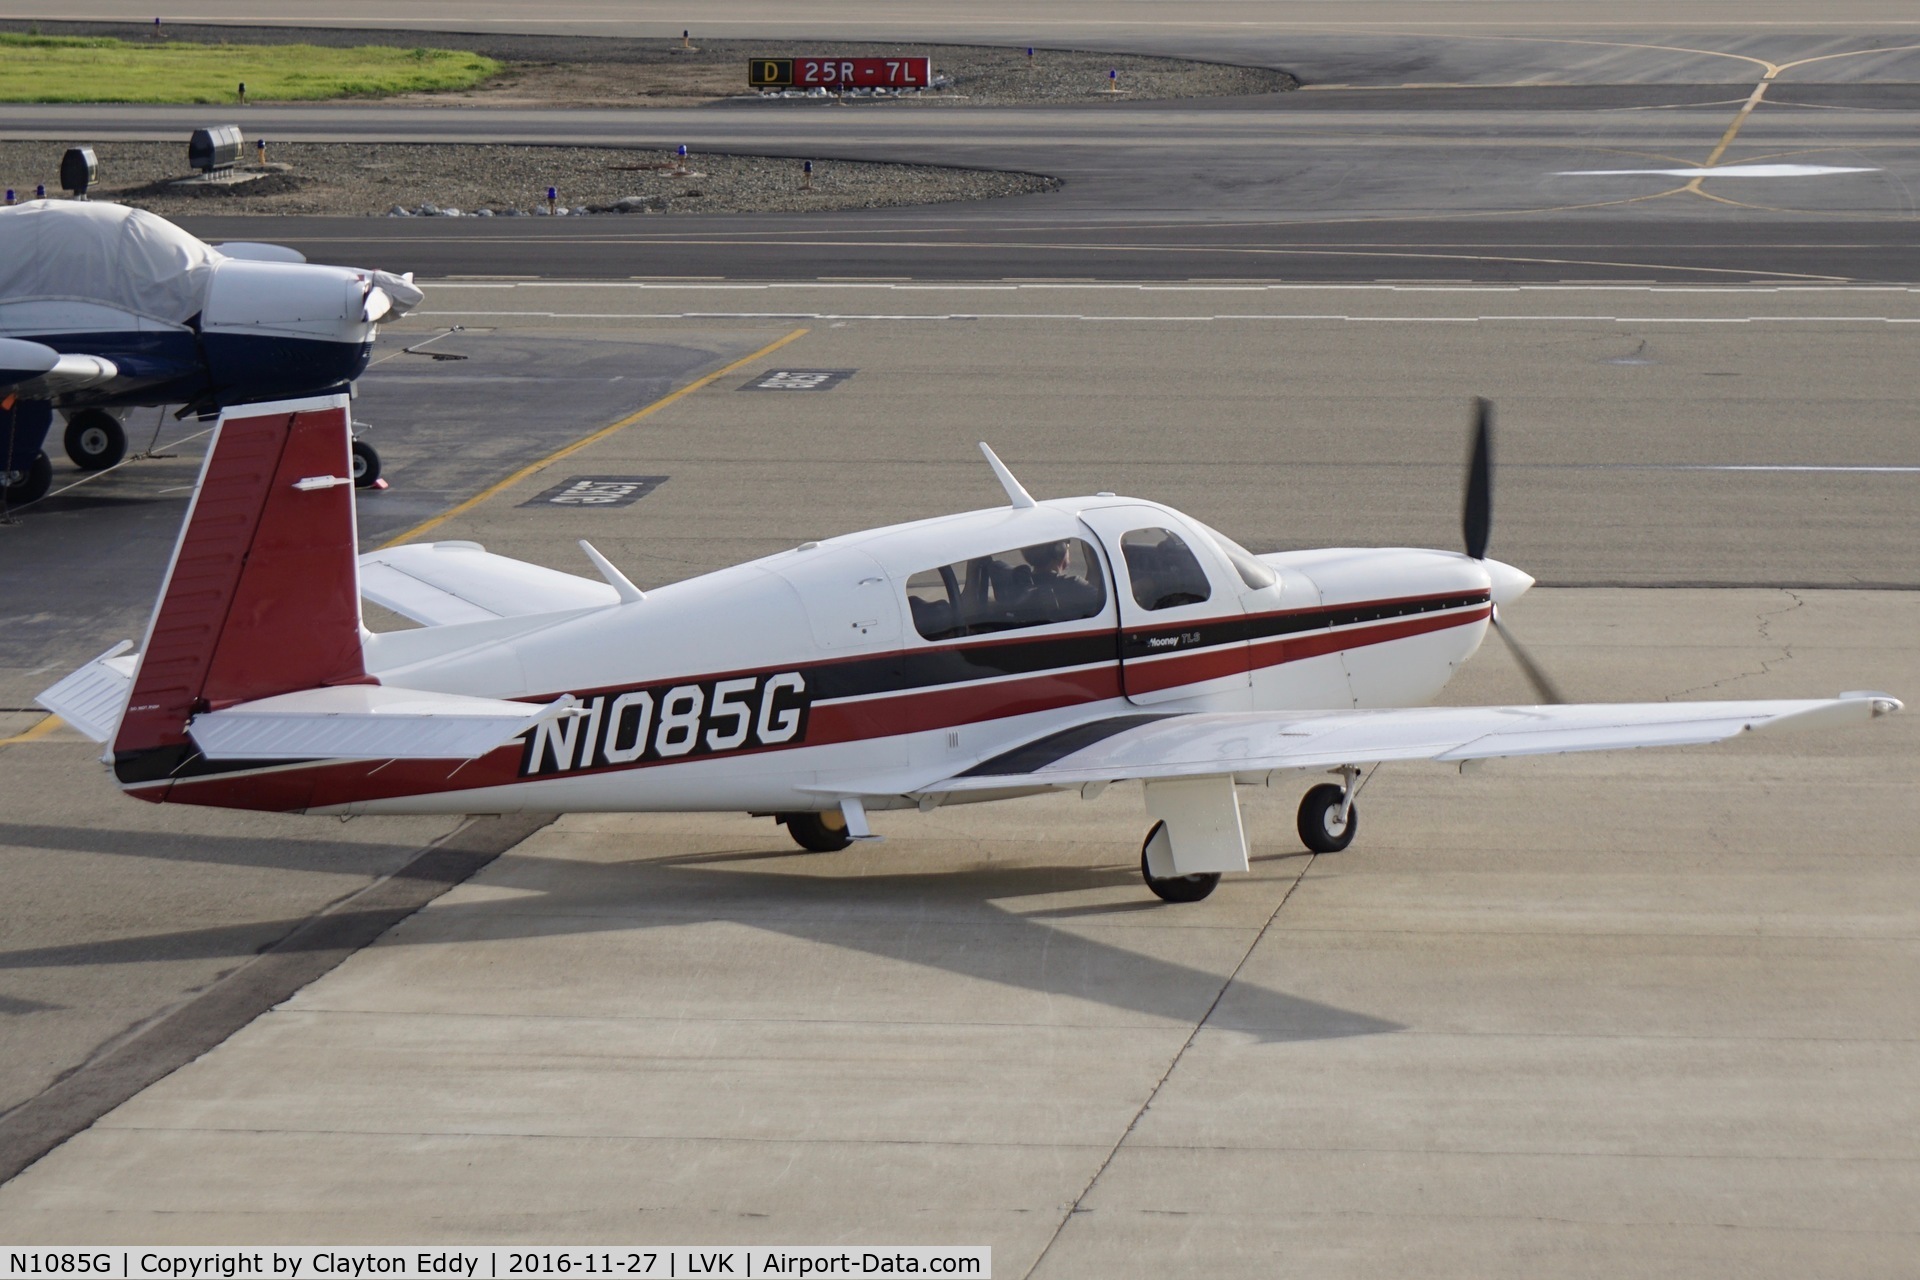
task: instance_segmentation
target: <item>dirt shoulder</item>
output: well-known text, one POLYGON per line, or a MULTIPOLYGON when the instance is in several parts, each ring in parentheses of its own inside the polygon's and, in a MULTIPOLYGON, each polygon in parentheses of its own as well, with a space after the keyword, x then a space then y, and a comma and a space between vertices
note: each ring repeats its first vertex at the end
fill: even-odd
MULTIPOLYGON (((696 153, 685 164, 662 150, 497 145, 272 143, 266 170, 250 165, 239 183, 176 185, 188 173, 185 143, 102 142, 94 145, 100 174, 91 197, 132 205, 169 217, 214 214, 366 216, 458 210, 461 216, 545 216, 545 191, 552 186, 568 216, 832 211, 988 199, 1045 192, 1059 183, 1042 175, 905 164, 815 160, 809 176, 798 159, 696 153)), ((27 200, 41 183, 58 196, 57 174, 65 143, 0 141, 0 183, 27 200)))
MULTIPOLYGON (((502 74, 471 90, 380 99, 462 106, 539 107, 675 107, 737 101, 753 106, 746 81, 747 62, 754 57, 833 56, 931 56, 935 72, 952 82, 945 88, 893 98, 859 100, 877 106, 944 106, 1156 100, 1264 94, 1291 90, 1297 83, 1283 71, 1147 56, 1037 48, 1030 60, 1022 48, 832 41, 705 40, 695 31, 688 49, 678 37, 655 39, 166 23, 161 29, 167 38, 239 44, 381 45, 473 51, 507 64, 502 74)), ((152 24, 0 20, 0 31, 37 30, 48 35, 109 35, 131 40, 154 39, 152 24)), ((809 101, 776 100, 777 106, 807 106, 809 101)))

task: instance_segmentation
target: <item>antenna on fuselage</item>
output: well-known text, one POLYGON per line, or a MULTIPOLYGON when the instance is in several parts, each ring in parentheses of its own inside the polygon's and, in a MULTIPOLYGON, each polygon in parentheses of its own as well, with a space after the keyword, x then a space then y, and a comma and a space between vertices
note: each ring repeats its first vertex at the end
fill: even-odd
POLYGON ((1033 508, 1037 503, 988 445, 980 441, 978 447, 1008 496, 1011 506, 1016 509, 1033 508))
POLYGON ((620 603, 634 603, 644 600, 646 594, 635 585, 601 553, 585 539, 579 539, 578 544, 606 582, 615 589, 620 603))

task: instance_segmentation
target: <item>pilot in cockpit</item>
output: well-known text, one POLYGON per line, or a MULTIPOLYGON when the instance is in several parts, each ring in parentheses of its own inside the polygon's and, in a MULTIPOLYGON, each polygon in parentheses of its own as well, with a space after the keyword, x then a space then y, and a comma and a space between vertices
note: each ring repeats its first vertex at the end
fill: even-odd
POLYGON ((1010 583, 1024 589, 1024 594, 1018 597, 1016 606, 1021 613, 1063 618, 1083 617, 1097 610, 1103 602, 1103 593, 1084 578, 1068 571, 1068 545, 1064 540, 1027 546, 1021 553, 1026 563, 1012 570, 1010 583))

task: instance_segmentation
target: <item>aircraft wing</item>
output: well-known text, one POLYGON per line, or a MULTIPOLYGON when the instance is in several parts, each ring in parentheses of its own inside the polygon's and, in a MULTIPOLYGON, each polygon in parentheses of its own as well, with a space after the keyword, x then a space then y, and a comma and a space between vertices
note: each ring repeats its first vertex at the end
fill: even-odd
POLYGON ((974 790, 1076 786, 1092 783, 1319 769, 1402 760, 1466 761, 1497 757, 1713 743, 1759 729, 1835 726, 1863 722, 1900 709, 1902 703, 1886 694, 1862 692, 1814 700, 1526 706, 1448 707, 1313 712, 1132 715, 1096 720, 1043 737, 942 781, 913 788, 912 793, 932 795, 974 790))
POLYGON ((430 627, 610 605, 619 602, 619 592, 611 585, 486 552, 481 545, 467 541, 409 545, 368 553, 359 558, 360 590, 365 599, 430 627))
POLYGON ((119 376, 120 370, 114 362, 99 356, 61 353, 44 344, 16 339, 0 338, 0 397, 12 395, 27 399, 44 399, 107 382, 119 376))

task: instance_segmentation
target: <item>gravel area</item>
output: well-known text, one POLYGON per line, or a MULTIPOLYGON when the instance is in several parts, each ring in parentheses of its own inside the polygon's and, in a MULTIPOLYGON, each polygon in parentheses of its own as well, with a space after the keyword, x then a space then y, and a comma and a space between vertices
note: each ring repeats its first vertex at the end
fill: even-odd
MULTIPOLYGON (((485 216, 544 215, 546 188, 555 186, 568 216, 819 211, 892 207, 1030 194, 1054 189, 1058 180, 1034 174, 850 161, 815 161, 810 185, 797 159, 710 154, 691 155, 683 169, 676 157, 664 151, 495 145, 347 144, 291 143, 271 145, 266 171, 250 166, 257 179, 236 184, 179 186, 172 181, 187 174, 185 143, 93 143, 100 173, 92 194, 171 217, 190 214, 389 215, 397 206, 412 214, 427 208, 485 216)), ((41 182, 57 197, 59 160, 68 143, 0 142, 0 182, 28 200, 41 182)))
MULTIPOLYGON (((723 101, 760 105, 746 86, 746 63, 752 57, 926 55, 951 84, 938 90, 854 101, 876 105, 1000 105, 1067 101, 1092 103, 1266 94, 1298 87, 1285 71, 1177 59, 1036 47, 1033 59, 1023 49, 834 41, 706 40, 695 29, 691 49, 682 48, 677 29, 670 38, 641 39, 329 28, 223 26, 170 23, 164 29, 174 39, 248 44, 381 45, 458 49, 477 52, 510 64, 504 73, 474 90, 385 101, 428 101, 450 105, 547 106, 684 106, 723 101), (1108 93, 1108 71, 1117 71, 1119 93, 1108 93)), ((0 30, 150 39, 151 24, 98 22, 31 22, 0 18, 0 30)), ((768 106, 820 106, 818 100, 774 98, 768 106)))

